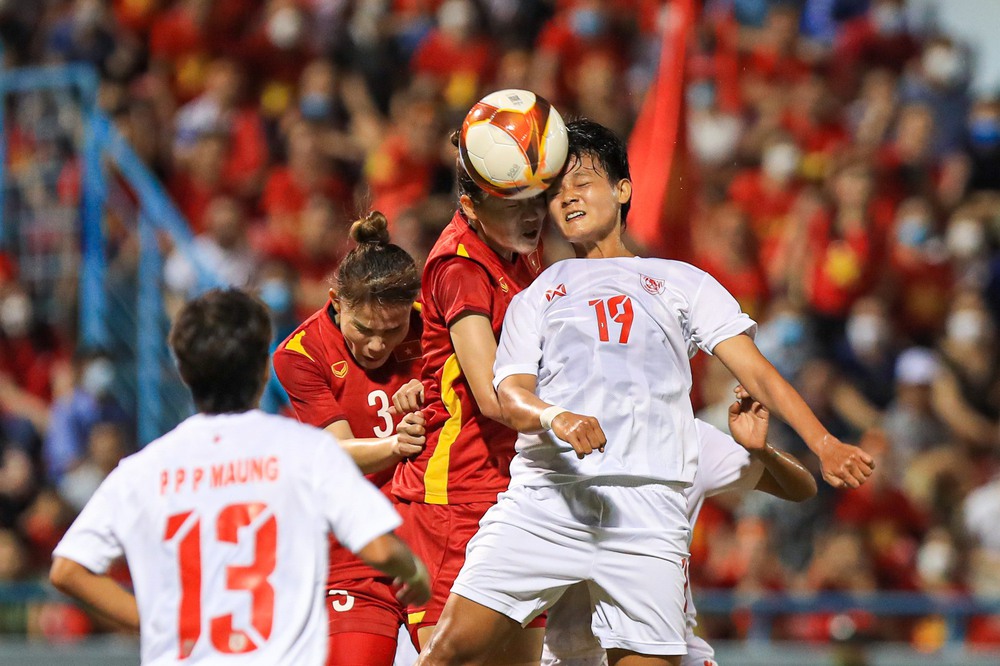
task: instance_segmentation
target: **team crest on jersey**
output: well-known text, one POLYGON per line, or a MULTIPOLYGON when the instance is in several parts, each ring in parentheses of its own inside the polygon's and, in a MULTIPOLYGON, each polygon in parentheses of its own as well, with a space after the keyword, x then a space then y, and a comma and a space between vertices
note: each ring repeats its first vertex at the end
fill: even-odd
POLYGON ((349 368, 347 361, 340 361, 331 365, 331 369, 334 375, 338 378, 343 378, 347 373, 349 368))
POLYGON ((651 294, 656 295, 662 294, 665 289, 665 280, 651 277, 641 274, 640 275, 640 279, 644 290, 651 294))
POLYGON ((399 344, 394 352, 394 359, 400 362, 413 360, 419 358, 421 355, 421 351, 420 340, 413 340, 399 344))
POLYGON ((498 283, 502 291, 505 293, 509 292, 509 287, 504 278, 501 275, 498 279, 498 283))
POLYGON ((545 292, 545 296, 547 301, 551 301, 558 297, 565 296, 567 292, 565 285, 561 283, 553 289, 549 289, 545 292))
POLYGON ((538 249, 537 249, 532 252, 526 256, 527 263, 534 273, 537 274, 541 267, 541 262, 538 249))

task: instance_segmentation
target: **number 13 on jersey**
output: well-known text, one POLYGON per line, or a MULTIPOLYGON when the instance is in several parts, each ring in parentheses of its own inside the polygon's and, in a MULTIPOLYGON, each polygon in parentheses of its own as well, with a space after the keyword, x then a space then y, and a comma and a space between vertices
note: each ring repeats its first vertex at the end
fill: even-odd
MULTIPOLYGON (((254 560, 248 565, 232 565, 225 567, 225 590, 249 592, 250 626, 243 630, 234 628, 233 613, 211 618, 210 623, 211 644, 219 653, 238 654, 257 650, 271 636, 274 605, 274 589, 267 579, 275 569, 277 542, 277 520, 264 503, 240 503, 227 505, 220 511, 213 527, 206 536, 206 547, 216 549, 228 545, 235 546, 244 540, 253 539, 254 560)), ((201 518, 193 510, 169 516, 164 533, 164 542, 177 542, 180 585, 178 616, 179 659, 183 660, 191 655, 202 634, 202 588, 215 582, 202 578, 202 555, 203 551, 201 518)), ((208 594, 216 594, 210 588, 208 594)))
POLYGON ((621 344, 627 344, 628 342, 634 318, 634 313, 631 299, 624 295, 618 295, 605 299, 592 299, 587 303, 595 309, 598 327, 599 339, 603 342, 610 342, 609 325, 609 314, 610 320, 620 325, 620 329, 617 342, 621 344))

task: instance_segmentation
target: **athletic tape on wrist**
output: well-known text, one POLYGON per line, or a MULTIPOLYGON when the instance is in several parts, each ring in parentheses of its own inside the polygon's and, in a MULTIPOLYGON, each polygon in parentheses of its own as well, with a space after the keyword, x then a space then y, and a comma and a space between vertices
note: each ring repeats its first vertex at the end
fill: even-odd
POLYGON ((559 406, 549 406, 540 413, 540 423, 543 430, 551 430, 552 422, 558 415, 567 411, 569 411, 559 406))

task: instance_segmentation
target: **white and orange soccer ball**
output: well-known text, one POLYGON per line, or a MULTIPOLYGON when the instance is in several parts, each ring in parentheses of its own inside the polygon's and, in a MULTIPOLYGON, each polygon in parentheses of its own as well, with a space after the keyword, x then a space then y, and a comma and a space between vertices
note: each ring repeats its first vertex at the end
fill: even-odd
POLYGON ((542 98, 527 90, 507 89, 488 94, 475 104, 466 116, 460 132, 459 147, 461 160, 468 174, 479 187, 494 196, 517 199, 527 198, 544 191, 561 171, 568 153, 568 138, 565 124, 558 111, 542 98))

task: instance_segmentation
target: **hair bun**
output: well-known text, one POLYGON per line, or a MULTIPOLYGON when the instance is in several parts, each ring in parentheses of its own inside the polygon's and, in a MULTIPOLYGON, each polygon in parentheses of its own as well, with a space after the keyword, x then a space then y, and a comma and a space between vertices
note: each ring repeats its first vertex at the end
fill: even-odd
POLYGON ((371 211, 365 217, 354 222, 350 231, 350 237, 358 243, 375 243, 379 245, 389 245, 388 220, 380 211, 371 211))

